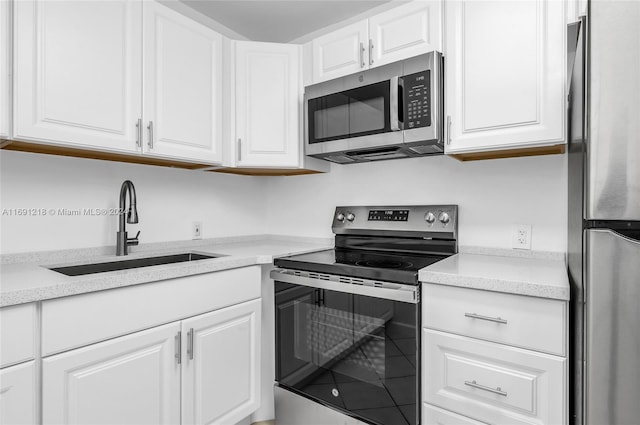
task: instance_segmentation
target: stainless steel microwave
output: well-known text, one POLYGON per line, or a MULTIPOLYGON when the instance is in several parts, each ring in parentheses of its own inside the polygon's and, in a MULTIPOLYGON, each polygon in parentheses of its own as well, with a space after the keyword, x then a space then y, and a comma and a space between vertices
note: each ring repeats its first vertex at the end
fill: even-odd
POLYGON ((306 87, 304 98, 305 120, 305 154, 341 164, 438 154, 443 154, 443 58, 440 52, 432 52, 336 79, 306 87))

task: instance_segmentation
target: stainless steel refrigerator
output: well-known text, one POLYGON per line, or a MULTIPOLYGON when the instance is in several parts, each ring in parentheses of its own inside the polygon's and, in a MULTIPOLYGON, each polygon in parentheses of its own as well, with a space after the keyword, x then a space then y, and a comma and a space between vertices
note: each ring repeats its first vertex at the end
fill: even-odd
POLYGON ((571 314, 571 422, 575 424, 602 425, 640 425, 640 0, 617 1, 591 0, 586 18, 568 28, 569 105, 568 170, 568 262, 572 291, 571 314))

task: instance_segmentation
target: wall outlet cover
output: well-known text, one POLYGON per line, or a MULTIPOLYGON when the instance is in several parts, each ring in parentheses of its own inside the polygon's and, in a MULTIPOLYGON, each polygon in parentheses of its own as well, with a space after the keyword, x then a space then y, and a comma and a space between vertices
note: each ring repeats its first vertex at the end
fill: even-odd
POLYGON ((527 224, 517 224, 512 226, 512 249, 518 249, 531 250, 531 241, 532 229, 531 225, 527 224))
POLYGON ((202 239, 202 223, 200 222, 193 222, 192 233, 192 239, 202 239))

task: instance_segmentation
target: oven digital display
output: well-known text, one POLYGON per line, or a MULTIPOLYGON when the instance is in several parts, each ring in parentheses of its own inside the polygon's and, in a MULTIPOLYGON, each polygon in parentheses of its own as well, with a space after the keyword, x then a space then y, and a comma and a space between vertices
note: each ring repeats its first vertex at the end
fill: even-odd
POLYGON ((368 221, 408 221, 409 210, 369 210, 368 221))

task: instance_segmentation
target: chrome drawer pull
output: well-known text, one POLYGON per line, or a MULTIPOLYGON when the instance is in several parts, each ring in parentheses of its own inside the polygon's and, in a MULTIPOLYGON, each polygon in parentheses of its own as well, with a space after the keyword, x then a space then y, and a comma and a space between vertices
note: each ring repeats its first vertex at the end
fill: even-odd
POLYGON ((501 324, 507 324, 507 320, 503 319, 499 317, 494 318, 494 317, 485 316, 474 313, 464 313, 465 317, 482 320, 489 321, 501 324))
POLYGON ((507 396, 507 392, 502 391, 500 387, 498 387, 495 389, 479 384, 474 380, 470 382, 465 380, 464 384, 468 386, 482 390, 506 397, 507 396))

